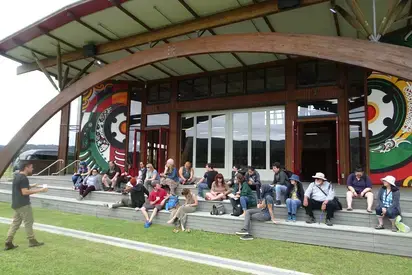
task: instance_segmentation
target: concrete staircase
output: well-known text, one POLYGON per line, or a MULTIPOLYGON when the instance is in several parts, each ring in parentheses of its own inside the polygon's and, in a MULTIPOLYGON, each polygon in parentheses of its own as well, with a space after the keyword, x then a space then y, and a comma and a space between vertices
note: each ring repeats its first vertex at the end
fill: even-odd
MULTIPOLYGON (((306 217, 304 209, 299 209, 296 223, 285 222, 287 212, 284 205, 274 207, 274 212, 279 224, 275 225, 270 222, 263 223, 257 222, 252 222, 252 234, 257 237, 302 243, 327 246, 405 256, 412 256, 412 233, 395 233, 388 230, 375 230, 376 216, 366 212, 366 200, 356 199, 353 204, 355 210, 351 212, 344 210, 335 212, 334 226, 329 227, 324 224, 305 224, 306 217)), ((31 177, 30 183, 47 184, 50 190, 46 193, 33 195, 31 201, 34 206, 67 212, 120 219, 144 221, 141 213, 129 208, 109 209, 102 205, 121 200, 122 195, 117 193, 99 191, 93 192, 83 201, 76 201, 78 193, 72 189, 72 184, 69 177, 31 177)), ((230 216, 232 209, 229 201, 223 201, 227 214, 220 216, 211 216, 209 212, 215 202, 201 200, 198 207, 198 211, 189 215, 188 226, 193 229, 229 234, 232 234, 243 226, 243 218, 230 216)), ((401 204, 403 211, 403 218, 405 223, 412 226, 412 214, 408 213, 412 207, 412 193, 408 190, 402 190, 401 197, 401 204)), ((0 182, 0 202, 11 202, 11 182, 0 182)), ((165 225, 171 214, 163 209, 153 223, 165 225)), ((346 201, 345 196, 346 188, 342 186, 336 186, 336 192, 343 206, 346 207, 346 201)), ((319 220, 320 211, 316 211, 314 216, 319 220)), ((179 185, 178 192, 180 193, 183 187, 179 185)), ((194 186, 188 186, 195 192, 194 186)), ((385 225, 390 228, 389 222, 385 225)))

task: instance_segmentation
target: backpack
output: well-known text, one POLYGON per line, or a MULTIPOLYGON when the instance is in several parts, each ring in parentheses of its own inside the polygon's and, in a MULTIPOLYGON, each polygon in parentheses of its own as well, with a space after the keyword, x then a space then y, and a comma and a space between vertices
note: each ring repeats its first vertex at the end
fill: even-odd
POLYGON ((179 201, 179 200, 178 196, 172 195, 174 196, 170 196, 165 206, 165 210, 168 211, 168 210, 176 207, 179 201))
POLYGON ((212 211, 209 213, 212 215, 221 215, 225 214, 225 209, 223 204, 222 203, 218 203, 220 204, 214 205, 212 207, 212 211))
POLYGON ((288 181, 294 173, 292 171, 288 170, 285 168, 283 170, 287 176, 288 177, 288 181))
POLYGON ((231 198, 230 201, 232 205, 233 209, 232 217, 233 216, 239 216, 243 213, 242 208, 240 204, 240 200, 239 199, 237 200, 231 198))

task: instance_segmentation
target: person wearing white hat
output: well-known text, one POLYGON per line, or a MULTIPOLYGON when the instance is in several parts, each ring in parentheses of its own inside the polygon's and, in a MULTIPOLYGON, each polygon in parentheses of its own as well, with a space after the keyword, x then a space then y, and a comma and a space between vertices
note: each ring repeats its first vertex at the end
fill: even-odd
POLYGON ((305 192, 303 205, 306 209, 306 213, 309 217, 306 223, 311 224, 316 222, 313 212, 314 209, 322 210, 327 212, 325 223, 326 225, 331 226, 333 225, 331 221, 334 215, 334 213, 338 208, 334 200, 335 194, 332 184, 328 182, 323 173, 318 172, 312 177, 315 181, 310 184, 305 192))
POLYGON ((401 214, 400 201, 400 193, 399 188, 395 185, 396 180, 394 176, 389 175, 381 179, 383 185, 379 192, 378 196, 378 200, 379 204, 376 208, 376 214, 378 218, 378 225, 374 228, 378 230, 384 229, 383 218, 388 217, 392 224, 392 231, 397 232, 398 230, 395 224, 395 220, 397 216, 401 214))

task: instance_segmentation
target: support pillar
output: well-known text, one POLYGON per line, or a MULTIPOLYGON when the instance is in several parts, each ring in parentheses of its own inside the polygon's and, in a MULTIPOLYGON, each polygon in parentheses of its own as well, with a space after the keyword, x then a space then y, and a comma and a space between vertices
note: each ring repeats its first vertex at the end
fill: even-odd
POLYGON ((69 133, 70 115, 70 104, 69 104, 64 107, 61 110, 60 134, 59 139, 58 155, 58 159, 63 159, 65 163, 60 163, 59 166, 59 170, 61 170, 66 164, 67 166, 68 154, 69 133))
POLYGON ((169 135, 168 153, 168 157, 174 159, 176 167, 180 167, 180 147, 179 143, 180 135, 180 116, 178 112, 176 111, 171 111, 170 114, 169 135))

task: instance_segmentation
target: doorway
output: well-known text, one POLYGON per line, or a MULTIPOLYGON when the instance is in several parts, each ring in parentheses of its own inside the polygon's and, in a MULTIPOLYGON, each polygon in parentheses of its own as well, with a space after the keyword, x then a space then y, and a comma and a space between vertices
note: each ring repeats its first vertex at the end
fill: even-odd
POLYGON ((322 120, 305 120, 297 121, 296 125, 295 158, 295 172, 299 173, 301 180, 307 182, 313 181, 312 177, 316 172, 320 172, 324 173, 329 182, 338 182, 340 173, 339 168, 339 156, 338 137, 338 128, 337 119, 333 118, 334 119, 322 120))

